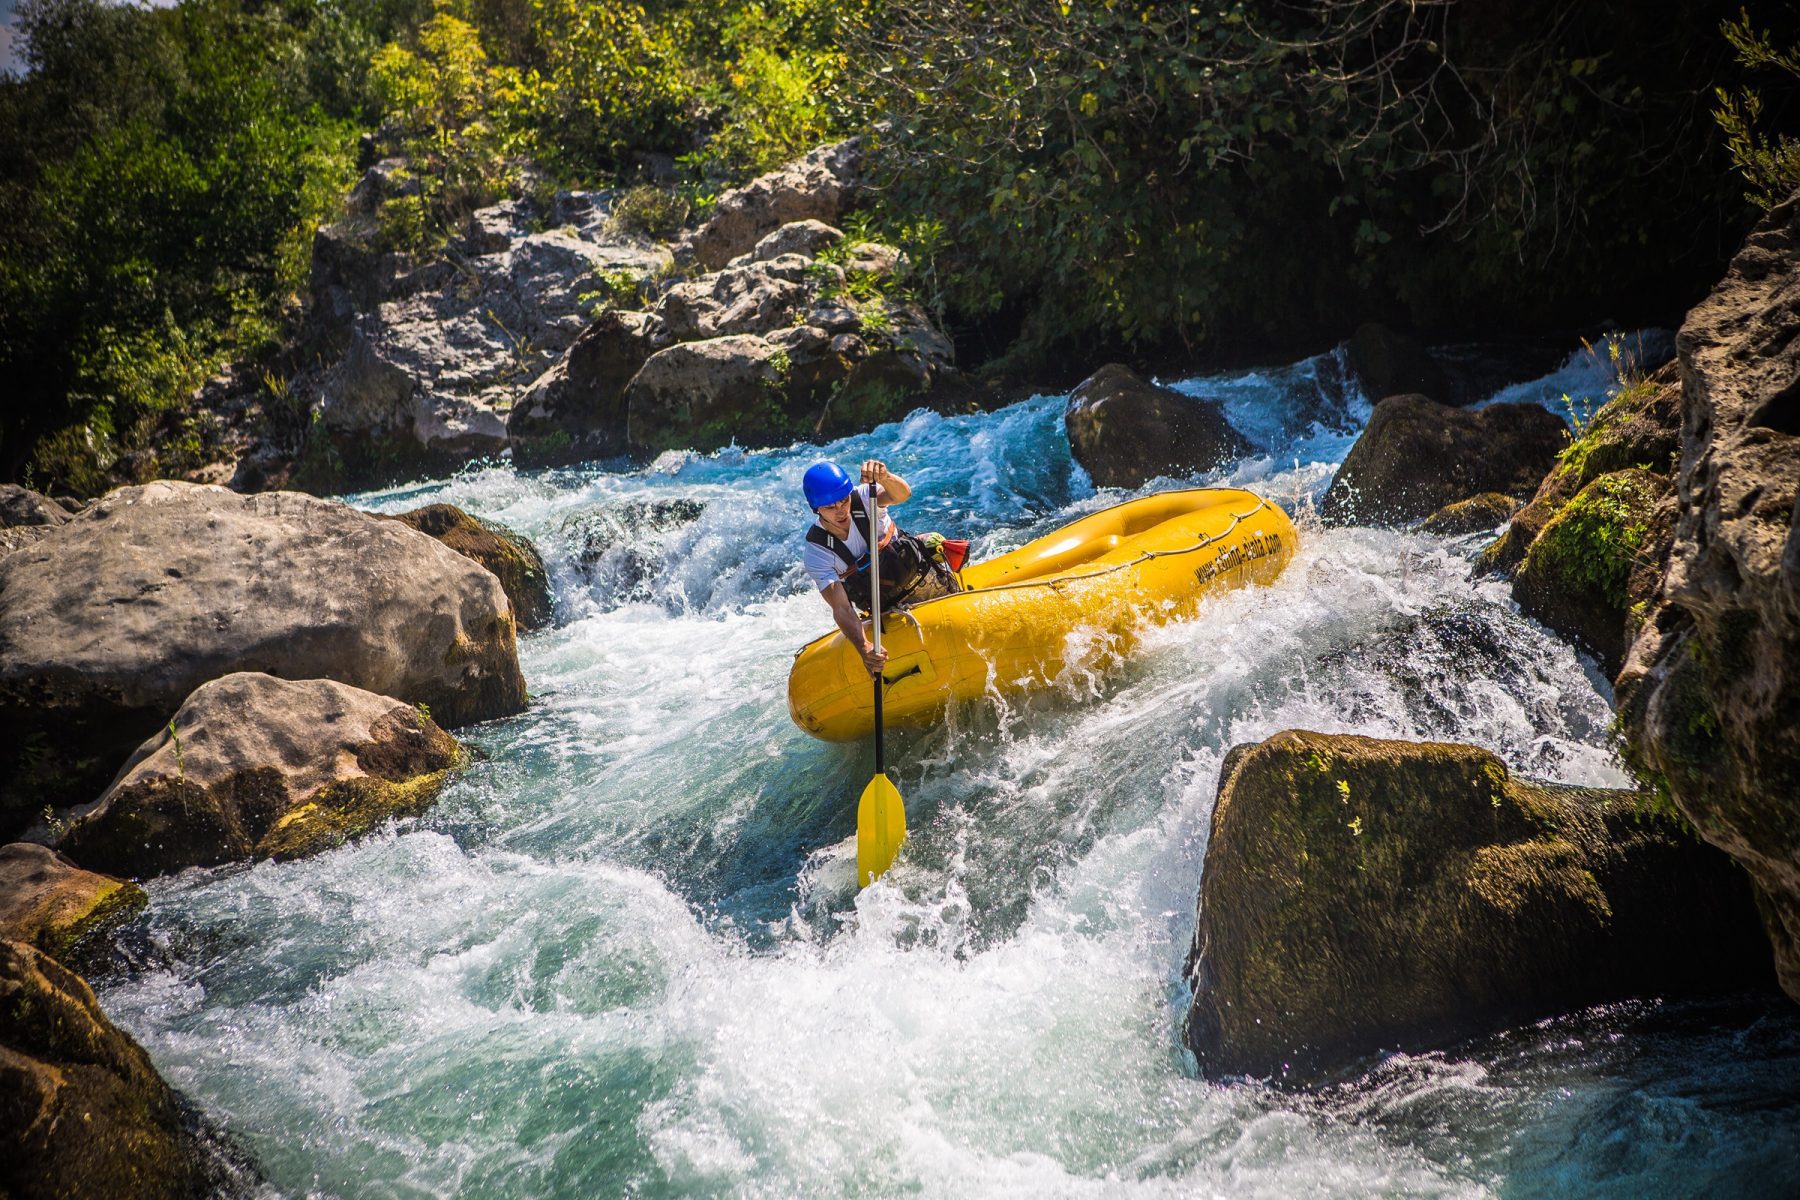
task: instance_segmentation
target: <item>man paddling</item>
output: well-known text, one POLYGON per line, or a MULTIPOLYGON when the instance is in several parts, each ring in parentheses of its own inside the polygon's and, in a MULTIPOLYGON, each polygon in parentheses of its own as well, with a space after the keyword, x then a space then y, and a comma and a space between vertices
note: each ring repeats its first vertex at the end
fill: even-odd
POLYGON ((967 541, 951 541, 937 534, 915 535, 902 532, 887 511, 889 505, 905 502, 912 494, 908 483, 876 459, 861 463, 859 484, 833 462, 818 462, 808 469, 803 478, 803 491, 818 520, 806 531, 803 564, 833 613, 834 620, 852 646, 858 646, 870 674, 878 673, 887 655, 867 638, 859 610, 866 612, 871 605, 867 533, 871 506, 879 523, 881 607, 884 612, 962 590, 957 576, 967 549, 967 541))

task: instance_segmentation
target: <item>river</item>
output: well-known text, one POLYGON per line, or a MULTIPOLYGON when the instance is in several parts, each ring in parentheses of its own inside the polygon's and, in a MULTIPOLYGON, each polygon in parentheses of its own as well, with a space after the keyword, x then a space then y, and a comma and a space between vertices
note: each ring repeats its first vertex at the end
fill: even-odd
MULTIPOLYGON (((1151 631, 1126 664, 1103 669, 1076 643, 1055 688, 1026 702, 961 711, 940 728, 890 737, 890 773, 906 799, 912 838, 894 872, 858 895, 846 852, 871 748, 814 742, 789 723, 783 689, 792 652, 830 625, 798 566, 801 472, 816 458, 883 457, 915 487, 902 524, 972 537, 985 558, 1125 496, 1097 492, 1069 456, 1059 395, 967 417, 924 413, 832 445, 665 455, 649 467, 522 472, 498 465, 348 499, 381 512, 447 500, 534 538, 551 569, 561 620, 520 642, 532 703, 524 714, 459 732, 484 755, 428 814, 309 861, 192 871, 150 884, 151 906, 124 934, 129 964, 97 982, 104 1008, 147 1047, 164 1075, 252 1152, 273 1195, 335 1197, 1793 1196, 1800 1187, 1800 1016, 1774 995, 1675 1003, 1650 999, 1578 1012, 1438 1052, 1392 1055, 1331 1087, 1303 1093, 1256 1081, 1201 1081, 1177 1036, 1188 998, 1183 970, 1220 762, 1230 746, 1293 728, 1478 743, 1527 776, 1607 787, 1628 782, 1609 744, 1610 691, 1588 660, 1513 609, 1505 585, 1468 577, 1484 538, 1321 527, 1311 513, 1369 412, 1335 354, 1281 368, 1181 380, 1181 391, 1220 399, 1258 453, 1198 479, 1153 481, 1144 491, 1215 482, 1256 489, 1296 515, 1303 545, 1276 585, 1211 597, 1195 620, 1151 631)), ((1600 398, 1610 378, 1603 363, 1581 353, 1504 399, 1600 398)))

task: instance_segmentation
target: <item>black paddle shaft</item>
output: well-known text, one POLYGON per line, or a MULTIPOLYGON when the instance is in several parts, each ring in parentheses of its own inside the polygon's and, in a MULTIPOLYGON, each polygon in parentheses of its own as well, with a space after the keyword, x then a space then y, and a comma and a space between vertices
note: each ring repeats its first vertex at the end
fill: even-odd
MULTIPOLYGON (((879 484, 870 487, 870 502, 867 513, 868 521, 867 538, 871 577, 871 613, 875 644, 879 649, 881 628, 878 524, 879 510, 877 491, 879 484)), ((878 776, 885 776, 885 749, 883 707, 884 680, 882 670, 878 668, 873 674, 874 721, 875 733, 875 771, 878 776)))

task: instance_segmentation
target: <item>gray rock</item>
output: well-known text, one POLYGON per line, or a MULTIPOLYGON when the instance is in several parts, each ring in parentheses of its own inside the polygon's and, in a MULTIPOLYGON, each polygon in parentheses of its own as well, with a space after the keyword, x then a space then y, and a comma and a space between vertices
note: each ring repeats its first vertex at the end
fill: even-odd
POLYGON ((315 296, 318 306, 355 310, 345 327, 343 357, 319 377, 316 403, 343 477, 319 481, 326 486, 385 478, 413 469, 452 470, 473 459, 501 454, 510 446, 507 420, 512 404, 551 368, 588 326, 593 294, 606 290, 602 276, 651 277, 669 263, 667 252, 628 240, 596 241, 569 227, 531 233, 528 206, 515 200, 473 213, 462 235, 463 259, 403 271, 388 258, 357 250, 350 234, 323 240, 316 258, 315 296))
POLYGON ((660 301, 655 312, 669 338, 676 341, 691 341, 737 334, 765 335, 792 324, 795 313, 805 311, 812 293, 806 276, 807 260, 791 254, 767 261, 750 261, 671 288, 660 301))
POLYGON ((661 324, 648 314, 615 310, 603 312, 552 367, 537 379, 514 405, 507 419, 507 433, 517 461, 524 466, 567 463, 621 454, 626 451, 624 389, 652 354, 669 343, 661 324))
POLYGON ((364 215, 374 215, 385 201, 405 196, 419 196, 423 190, 421 182, 409 169, 405 159, 395 157, 384 159, 368 167, 348 196, 346 206, 350 213, 364 215))
POLYGON ((58 847, 79 861, 116 874, 143 877, 249 858, 296 858, 330 848, 395 816, 415 816, 434 802, 450 772, 465 761, 457 741, 414 706, 326 679, 289 681, 258 673, 234 673, 203 684, 182 704, 168 724, 139 747, 100 799, 77 814, 58 847))
POLYGON ((808 219, 786 224, 765 236, 747 253, 733 259, 728 266, 743 266, 754 261, 768 261, 788 255, 795 255, 808 260, 814 259, 820 251, 842 242, 844 236, 841 231, 821 221, 808 219))
POLYGON ((626 388, 627 442, 636 450, 656 452, 673 447, 711 449, 728 442, 736 434, 755 435, 761 428, 754 419, 772 396, 781 396, 786 382, 779 365, 781 348, 756 335, 739 334, 674 345, 651 356, 626 388))
POLYGON ((676 252, 678 260, 695 262, 704 270, 717 270, 734 258, 751 250, 761 239, 786 224, 811 219, 833 226, 850 207, 860 183, 861 144, 858 138, 817 148, 801 159, 720 196, 708 221, 685 237, 676 252))
POLYGON ((0 484, 0 528, 52 526, 66 523, 72 515, 59 504, 48 497, 15 484, 0 484))
POLYGON ((425 535, 337 503, 285 491, 243 497, 221 488, 163 482, 117 490, 39 541, 0 560, 0 721, 16 733, 0 746, 0 827, 16 827, 45 805, 91 801, 132 749, 165 723, 201 683, 238 671, 260 671, 287 678, 328 678, 430 708, 439 723, 452 727, 520 711, 525 701, 511 608, 495 575, 425 535))
POLYGON ((1123 365, 1109 363, 1076 387, 1065 409, 1065 422, 1072 454, 1100 487, 1136 488, 1156 476, 1185 474, 1207 469, 1248 452, 1249 444, 1230 427, 1219 404, 1192 398, 1148 382, 1123 365))
POLYGON ((553 602, 546 569, 537 548, 525 536, 477 519, 455 505, 436 503, 390 517, 435 539, 488 570, 500 580, 521 632, 548 626, 553 616, 553 602))
POLYGON ((1759 889, 1781 986, 1800 1001, 1800 451, 1800 229, 1800 195, 1775 207, 1749 236, 1719 286, 1690 312, 1677 337, 1683 415, 1673 543, 1668 566, 1616 685, 1629 756, 1667 791, 1703 838, 1732 855, 1759 889))

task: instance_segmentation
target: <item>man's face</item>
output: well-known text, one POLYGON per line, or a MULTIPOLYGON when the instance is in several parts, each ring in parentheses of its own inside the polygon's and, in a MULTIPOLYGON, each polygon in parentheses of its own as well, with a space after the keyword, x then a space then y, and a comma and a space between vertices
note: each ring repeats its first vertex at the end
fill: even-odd
POLYGON ((847 525, 850 519, 851 511, 851 496, 847 493, 844 498, 833 504, 825 506, 817 510, 826 520, 835 525, 847 525))

